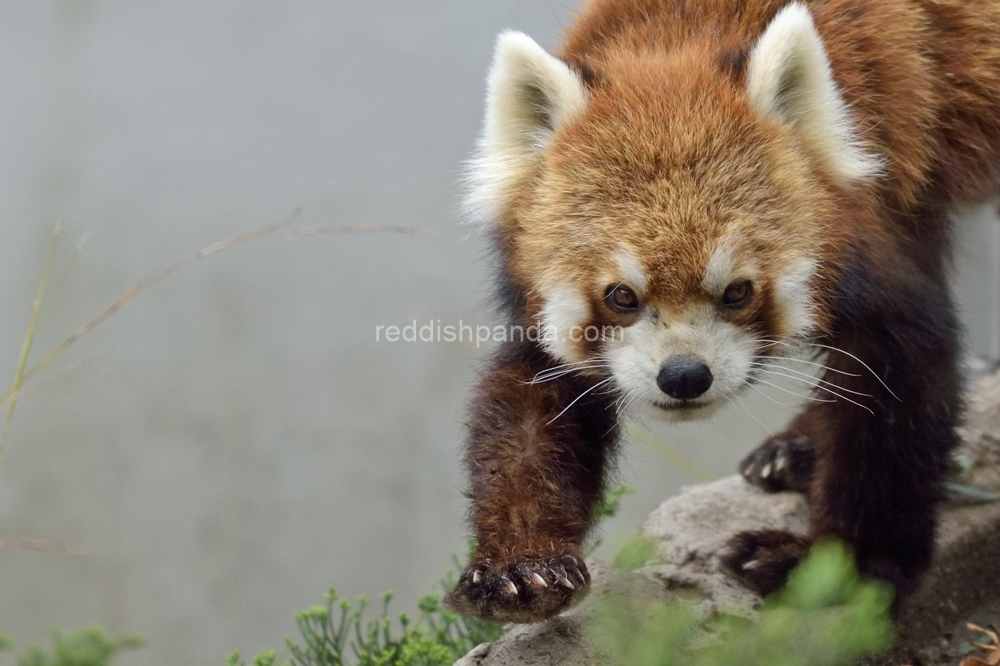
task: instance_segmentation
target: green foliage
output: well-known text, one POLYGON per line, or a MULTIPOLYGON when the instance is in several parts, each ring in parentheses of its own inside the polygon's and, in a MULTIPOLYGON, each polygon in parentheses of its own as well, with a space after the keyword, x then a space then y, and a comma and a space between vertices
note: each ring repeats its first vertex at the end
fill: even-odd
POLYGON ((595 505, 593 510, 594 524, 597 525, 617 515, 623 498, 634 493, 635 488, 625 485, 620 485, 615 488, 610 490, 606 490, 601 500, 595 505))
POLYGON ((54 649, 50 657, 41 647, 31 647, 17 661, 17 666, 108 666, 116 655, 124 650, 136 648, 143 644, 143 640, 135 637, 112 638, 101 628, 96 626, 72 631, 65 635, 57 630, 53 632, 54 649))
POLYGON ((628 539, 617 554, 613 563, 615 567, 627 570, 633 570, 642 567, 658 553, 657 543, 652 539, 640 534, 628 539))
MULTIPOLYGON (((389 612, 392 593, 383 594, 381 614, 375 619, 364 618, 367 602, 363 596, 353 603, 340 598, 332 588, 326 595, 326 605, 314 607, 295 616, 302 643, 286 638, 286 655, 281 658, 273 651, 263 651, 254 658, 253 666, 341 666, 349 664, 360 666, 449 666, 478 644, 497 640, 501 631, 501 626, 461 617, 444 608, 438 594, 425 595, 418 604, 420 615, 415 623, 407 614, 400 614, 394 624, 389 612)), ((237 652, 228 657, 228 666, 248 666, 237 652)))
POLYGON ((810 555, 794 573, 785 589, 766 602, 755 623, 729 616, 707 623, 699 621, 693 610, 681 604, 674 604, 638 611, 626 599, 610 599, 597 610, 593 634, 594 645, 613 663, 639 666, 838 666, 888 647, 894 634, 889 614, 892 596, 890 591, 880 583, 858 579, 850 552, 839 543, 825 542, 815 546, 810 555), (697 647, 706 642, 712 643, 709 647, 697 647), (705 639, 715 636, 714 642, 705 639))
MULTIPOLYGON (((479 644, 492 642, 501 637, 502 625, 460 616, 446 609, 441 602, 441 594, 434 593, 424 596, 419 603, 420 615, 415 623, 404 613, 399 615, 394 624, 389 612, 390 592, 382 595, 382 612, 376 619, 366 619, 364 615, 367 602, 363 596, 353 603, 337 596, 337 591, 332 588, 326 593, 326 606, 315 606, 295 616, 301 642, 285 637, 286 653, 280 656, 272 650, 263 650, 253 659, 253 666, 449 666, 479 644)), ((628 486, 619 486, 606 492, 594 509, 594 523, 599 523, 617 514, 623 497, 636 491, 628 486)), ((455 585, 455 572, 450 570, 437 585, 443 591, 449 590, 455 585)), ((246 662, 237 651, 228 656, 227 666, 248 666, 246 662)), ((475 551, 475 540, 469 539, 469 554, 475 551)), ((461 562, 455 561, 456 568, 461 570, 461 562)))
MULTIPOLYGON (((613 489, 605 489, 600 501, 596 503, 592 510, 593 518, 593 524, 597 526, 617 515, 624 497, 634 493, 635 489, 626 485, 620 485, 613 489)), ((591 538, 584 548, 585 553, 589 558, 603 543, 602 538, 591 538)))
MULTIPOLYGON (((726 615, 706 621, 687 605, 676 603, 636 608, 633 600, 613 597, 600 602, 589 631, 594 647, 606 657, 602 663, 640 666, 841 666, 889 646, 894 632, 889 615, 892 593, 880 583, 859 579, 850 552, 838 542, 819 543, 794 573, 785 589, 767 600, 755 622, 726 615)), ((419 601, 420 614, 415 623, 405 613, 392 620, 389 609, 392 594, 383 595, 381 612, 374 620, 365 618, 366 600, 345 601, 331 588, 324 604, 296 615, 300 639, 286 639, 286 652, 261 651, 250 666, 450 666, 478 644, 498 639, 501 626, 464 618, 443 608, 439 594, 429 594, 419 601)), ((631 569, 641 566, 656 552, 656 543, 638 537, 628 542, 616 559, 616 565, 631 569)), ((622 498, 632 490, 623 486, 609 492, 596 513, 602 520, 615 514, 622 498)), ((228 656, 228 666, 249 666, 237 652, 228 656)), ((451 571, 440 584, 442 590, 451 589, 455 575, 451 571)))
MULTIPOLYGON (((407 614, 400 614, 394 624, 389 611, 392 593, 384 593, 381 614, 375 619, 364 618, 367 600, 361 597, 353 603, 340 598, 332 587, 326 595, 326 605, 314 607, 295 616, 302 643, 286 637, 286 652, 282 656, 271 650, 263 650, 253 659, 252 666, 449 666, 479 644, 497 640, 503 631, 501 625, 460 616, 445 609, 438 593, 427 594, 418 603, 420 614, 415 624, 407 614), (398 625, 398 634, 393 628, 398 625)), ((620 486, 606 492, 602 500, 594 509, 595 522, 599 523, 615 515, 618 511, 623 497, 634 492, 629 486, 620 486)), ((437 586, 443 591, 450 590, 456 582, 454 571, 449 571, 437 586)), ((237 651, 227 658, 227 666, 249 666, 237 651)), ((475 541, 471 537, 468 546, 470 555, 475 549, 475 541)), ((456 560, 456 568, 461 570, 461 563, 456 560)))

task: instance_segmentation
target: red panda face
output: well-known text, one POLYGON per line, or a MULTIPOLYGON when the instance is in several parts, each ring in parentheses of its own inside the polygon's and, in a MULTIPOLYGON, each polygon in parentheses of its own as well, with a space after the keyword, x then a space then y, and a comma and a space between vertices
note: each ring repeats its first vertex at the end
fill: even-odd
POLYGON ((472 175, 472 210, 500 227, 511 254, 507 271, 526 292, 528 313, 545 331, 543 343, 552 356, 585 372, 612 378, 625 404, 642 404, 671 419, 697 418, 715 411, 751 384, 772 355, 780 355, 790 341, 813 332, 824 314, 816 294, 826 240, 831 232, 834 188, 875 174, 879 162, 864 153, 855 137, 807 10, 794 4, 779 13, 750 56, 744 81, 719 66, 711 44, 695 45, 675 53, 605 53, 596 65, 597 82, 586 88, 575 72, 520 34, 502 35, 491 79, 486 131, 472 175))
MULTIPOLYGON (((529 200, 516 213, 513 268, 529 287, 529 303, 545 331, 548 351, 564 363, 580 363, 585 371, 611 376, 625 403, 648 406, 668 419, 693 419, 714 412, 746 388, 769 356, 781 352, 783 343, 812 331, 815 321, 814 279, 821 250, 826 203, 822 187, 811 181, 809 164, 778 130, 756 119, 751 108, 729 89, 709 95, 703 82, 693 77, 672 84, 674 104, 664 109, 650 92, 666 85, 621 89, 616 83, 592 92, 587 110, 554 136, 529 200)), ((649 70, 661 71, 665 63, 648 62, 649 70)), ((643 72, 634 61, 629 72, 643 72)))

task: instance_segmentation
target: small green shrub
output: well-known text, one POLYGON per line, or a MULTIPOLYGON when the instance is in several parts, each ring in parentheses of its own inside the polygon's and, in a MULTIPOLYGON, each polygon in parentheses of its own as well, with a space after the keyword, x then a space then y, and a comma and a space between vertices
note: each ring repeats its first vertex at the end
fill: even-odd
MULTIPOLYGON (((286 650, 283 656, 272 650, 263 650, 253 659, 252 666, 449 666, 479 644, 497 640, 502 635, 502 625, 460 616, 445 609, 437 592, 427 595, 418 602, 420 613, 416 623, 405 613, 397 616, 398 634, 389 612, 391 593, 384 593, 381 613, 377 619, 365 619, 366 599, 362 597, 353 603, 340 598, 332 587, 327 593, 325 606, 316 606, 295 616, 302 642, 286 637, 286 650)), ((595 522, 599 523, 616 515, 623 497, 635 491, 625 485, 607 490, 594 509, 595 522)), ((454 571, 450 571, 438 585, 441 592, 448 592, 456 583, 454 571)), ((227 659, 228 666, 247 666, 247 662, 235 651, 227 659)), ((471 537, 467 548, 470 554, 475 550, 475 542, 471 537)), ((596 549, 601 541, 597 540, 589 544, 588 552, 596 549)), ((461 562, 455 560, 456 569, 461 570, 461 562)))
POLYGON ((785 589, 766 602, 756 623, 727 615, 708 622, 699 621, 692 609, 682 604, 665 604, 657 609, 637 611, 626 599, 610 598, 597 609, 591 635, 595 647, 607 657, 607 663, 637 666, 839 666, 886 648, 892 643, 893 631, 889 610, 892 600, 891 591, 881 583, 861 580, 857 575, 850 552, 839 542, 819 543, 792 575, 785 589), (709 641, 710 647, 697 647, 709 641))
POLYGON ((58 630, 53 631, 53 650, 50 656, 40 647, 32 646, 17 661, 17 666, 108 666, 116 655, 124 650, 136 648, 143 644, 143 640, 135 637, 112 638, 100 627, 96 626, 77 630, 64 634, 58 630))
MULTIPOLYGON (((400 614, 395 623, 400 629, 396 632, 389 610, 392 593, 383 594, 381 614, 375 619, 364 619, 367 602, 363 597, 353 603, 339 598, 335 590, 329 589, 324 606, 316 606, 295 616, 302 643, 286 637, 286 655, 280 658, 275 651, 263 651, 254 658, 253 666, 344 666, 351 663, 360 666, 449 666, 478 644, 497 640, 501 631, 500 626, 462 617, 444 609, 437 594, 426 595, 419 602, 420 615, 415 623, 407 614, 400 614)), ((232 653, 227 660, 228 666, 247 666, 239 653, 232 653)))

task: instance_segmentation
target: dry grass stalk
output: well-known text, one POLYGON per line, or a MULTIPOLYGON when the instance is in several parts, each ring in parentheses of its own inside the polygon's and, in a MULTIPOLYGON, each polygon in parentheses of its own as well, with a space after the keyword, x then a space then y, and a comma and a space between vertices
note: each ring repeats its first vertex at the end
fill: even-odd
MULTIPOLYGON (((28 369, 27 364, 35 334, 39 313, 55 254, 62 223, 57 223, 39 289, 34 303, 29 325, 24 340, 14 383, 0 394, 0 401, 8 400, 8 408, 3 430, 0 436, 0 463, 2 459, 10 426, 18 398, 25 382, 31 379, 80 339, 137 297, 161 281, 185 267, 201 259, 250 242, 274 238, 290 238, 327 235, 390 234, 411 235, 432 238, 433 234, 420 228, 396 226, 362 226, 340 227, 325 226, 290 228, 284 226, 296 218, 301 209, 297 209, 286 222, 238 235, 206 247, 178 261, 149 273, 114 302, 76 330, 67 338, 28 369)), ((64 276, 82 249, 87 234, 85 234, 60 277, 64 276)), ((52 374, 64 374, 76 368, 72 365, 52 374)))

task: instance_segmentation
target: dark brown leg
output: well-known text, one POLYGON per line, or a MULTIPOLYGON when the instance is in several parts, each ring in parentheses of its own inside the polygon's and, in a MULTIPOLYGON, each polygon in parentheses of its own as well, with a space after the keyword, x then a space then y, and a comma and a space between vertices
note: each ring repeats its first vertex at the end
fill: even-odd
POLYGON ((458 612, 491 620, 509 622, 530 622, 550 617, 567 607, 589 581, 580 546, 592 524, 592 511, 603 490, 604 476, 619 431, 612 397, 597 380, 570 374, 548 381, 533 381, 538 373, 556 365, 535 344, 513 342, 501 349, 480 381, 473 402, 466 461, 471 477, 471 516, 478 547, 447 603, 458 612))

